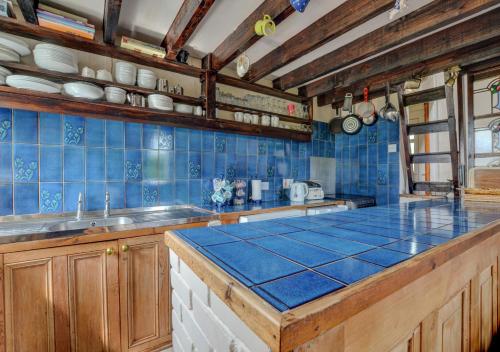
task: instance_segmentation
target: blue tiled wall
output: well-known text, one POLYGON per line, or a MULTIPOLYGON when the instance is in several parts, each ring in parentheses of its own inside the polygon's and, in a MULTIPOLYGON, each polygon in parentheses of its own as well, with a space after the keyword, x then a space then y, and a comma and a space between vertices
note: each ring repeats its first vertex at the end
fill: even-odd
POLYGON ((378 206, 399 201, 399 125, 385 120, 380 120, 373 126, 364 126, 359 134, 351 136, 342 133, 336 134, 335 143, 336 173, 336 192, 341 193, 372 196, 376 197, 378 206), (388 144, 396 144, 397 152, 388 153, 388 144))
POLYGON ((56 213, 75 210, 79 191, 85 195, 86 210, 103 209, 105 191, 111 192, 111 208, 135 207, 187 203, 196 204, 209 204, 212 187, 211 179, 225 174, 229 178, 258 178, 270 181, 270 191, 264 192, 264 200, 276 200, 280 195, 283 176, 301 179, 309 177, 309 156, 334 156, 334 140, 328 132, 326 124, 315 123, 314 139, 312 143, 301 143, 290 140, 250 137, 233 134, 86 118, 82 117, 20 110, 0 109, 0 215, 42 213, 56 213))

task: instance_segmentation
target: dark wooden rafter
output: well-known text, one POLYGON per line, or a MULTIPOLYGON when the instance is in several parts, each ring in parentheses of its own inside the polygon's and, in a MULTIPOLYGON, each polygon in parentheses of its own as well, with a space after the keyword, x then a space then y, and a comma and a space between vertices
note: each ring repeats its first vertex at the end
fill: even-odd
MULTIPOLYGON (((313 97, 327 92, 336 88, 348 86, 360 81, 366 80, 377 75, 406 68, 412 65, 421 65, 427 61, 431 61, 450 53, 458 52, 465 47, 480 44, 480 47, 487 45, 489 40, 498 41, 500 34, 500 28, 498 24, 500 20, 500 7, 476 18, 473 18, 403 46, 380 56, 318 80, 300 88, 299 94, 306 97, 313 97)), ((455 57, 455 61, 461 62, 461 57, 455 57)))
POLYGON ((33 24, 38 24, 38 22, 35 10, 38 6, 38 0, 17 0, 18 5, 26 21, 33 24))
MULTIPOLYGON (((401 44, 471 15, 498 3, 498 0, 468 0, 446 1, 436 0, 396 20, 357 39, 290 72, 274 80, 274 86, 279 89, 285 90, 317 78, 346 66, 380 53, 393 47, 401 44)), ((262 70, 262 59, 253 66, 252 70, 262 70)), ((287 59, 286 55, 281 60, 274 57, 273 61, 281 62, 287 59)))
POLYGON ((213 68, 218 71, 234 60, 236 57, 258 41, 261 37, 255 34, 254 27, 256 21, 261 19, 265 15, 269 15, 277 25, 283 21, 295 11, 291 5, 289 0, 265 0, 262 4, 255 9, 213 52, 213 68))
POLYGON ((121 7, 122 0, 105 0, 104 10, 103 25, 103 41, 109 44, 114 44, 116 36, 121 7))
MULTIPOLYGON (((365 22, 371 18, 376 16, 386 11, 394 6, 394 2, 390 0, 348 0, 337 7, 289 39, 256 62, 252 66, 245 78, 250 81, 254 82, 266 76, 276 70, 297 59, 365 22)), ((275 86, 281 90, 281 86, 275 86)))
POLYGON ((161 45, 167 49, 167 57, 170 59, 175 59, 176 54, 187 42, 195 30, 216 0, 184 0, 161 45))
POLYGON ((405 106, 420 104, 420 103, 443 99, 446 97, 445 91, 445 87, 437 87, 413 93, 407 94, 404 97, 403 102, 405 106))

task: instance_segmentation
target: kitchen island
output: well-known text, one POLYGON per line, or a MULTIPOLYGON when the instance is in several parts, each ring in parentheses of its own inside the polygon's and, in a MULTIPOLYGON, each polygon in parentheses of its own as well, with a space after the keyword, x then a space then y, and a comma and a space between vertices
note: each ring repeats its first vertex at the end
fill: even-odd
POLYGON ((500 250, 500 214, 497 209, 469 208, 458 202, 438 201, 425 201, 405 204, 367 208, 337 213, 297 218, 167 232, 166 243, 170 249, 173 296, 173 344, 180 350, 192 348, 209 351, 225 344, 236 350, 265 351, 397 351, 486 350, 499 325, 498 269, 500 250))

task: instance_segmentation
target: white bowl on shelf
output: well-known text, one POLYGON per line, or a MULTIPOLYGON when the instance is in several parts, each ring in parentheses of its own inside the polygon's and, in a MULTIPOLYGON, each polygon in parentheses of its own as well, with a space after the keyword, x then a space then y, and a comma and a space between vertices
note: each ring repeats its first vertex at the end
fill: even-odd
POLYGON ((187 114, 193 114, 193 106, 185 104, 177 103, 175 104, 174 104, 176 113, 177 112, 187 114))
POLYGON ((137 79, 137 83, 139 87, 141 87, 151 89, 155 89, 156 87, 157 77, 154 73, 153 71, 142 68, 138 70, 137 79))
POLYGON ((107 87, 105 89, 104 88, 106 100, 109 102, 120 104, 124 104, 126 100, 126 91, 120 88, 116 87, 107 87))
POLYGON ((172 111, 174 110, 174 106, 173 101, 171 97, 160 94, 152 94, 148 96, 148 107, 155 109, 157 109, 167 111, 172 111))
POLYGON ((11 75, 6 78, 6 84, 10 86, 15 88, 32 90, 47 93, 51 93, 53 94, 61 92, 61 85, 51 81, 37 77, 30 76, 24 75, 11 75))
POLYGON ((71 82, 63 84, 63 92, 68 95, 73 97, 87 99, 92 100, 96 100, 100 99, 104 96, 104 92, 102 88, 96 85, 86 82, 71 82))
POLYGON ((25 56, 31 54, 31 51, 28 44, 21 39, 15 36, 6 33, 0 32, 0 45, 2 45, 14 51, 20 55, 21 56, 25 56))
POLYGON ((115 66, 115 81, 121 84, 135 85, 137 76, 137 67, 133 64, 124 61, 120 61, 115 63, 114 68, 115 66))

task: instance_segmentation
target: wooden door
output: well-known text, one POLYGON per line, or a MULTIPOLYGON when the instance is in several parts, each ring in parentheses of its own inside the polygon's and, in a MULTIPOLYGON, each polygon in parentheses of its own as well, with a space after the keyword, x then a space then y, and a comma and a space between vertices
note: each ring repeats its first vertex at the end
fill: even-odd
POLYGON ((5 292, 7 351, 120 351, 117 241, 64 247, 6 254, 4 258, 5 292))
POLYGON ((164 235, 155 235, 121 240, 119 242, 120 253, 119 258, 120 293, 121 337, 123 351, 140 351, 167 346, 171 341, 171 335, 169 267, 168 252, 163 240, 164 235))

